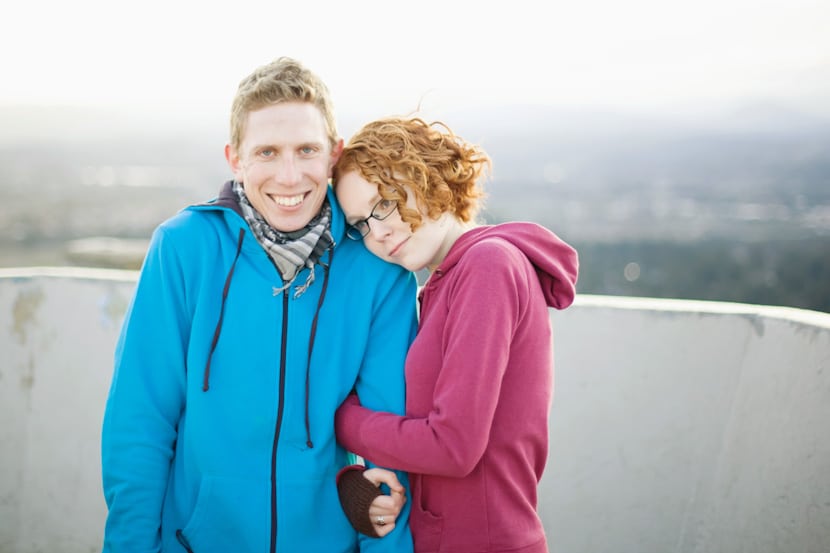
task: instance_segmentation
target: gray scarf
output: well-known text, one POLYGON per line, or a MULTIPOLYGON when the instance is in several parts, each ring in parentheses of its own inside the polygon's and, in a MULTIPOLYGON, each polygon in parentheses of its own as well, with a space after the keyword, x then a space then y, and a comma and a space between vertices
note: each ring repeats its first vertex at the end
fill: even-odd
POLYGON ((302 295, 315 280, 314 268, 316 263, 323 264, 320 260, 325 252, 335 245, 330 228, 331 222, 331 207, 326 197, 320 211, 305 227, 296 231, 283 232, 273 228, 251 204, 246 195, 241 183, 234 181, 233 190, 236 194, 245 219, 257 240, 274 262, 282 277, 284 285, 273 288, 273 295, 277 295, 291 286, 303 268, 309 268, 309 274, 304 283, 296 287, 294 295, 295 299, 302 295))

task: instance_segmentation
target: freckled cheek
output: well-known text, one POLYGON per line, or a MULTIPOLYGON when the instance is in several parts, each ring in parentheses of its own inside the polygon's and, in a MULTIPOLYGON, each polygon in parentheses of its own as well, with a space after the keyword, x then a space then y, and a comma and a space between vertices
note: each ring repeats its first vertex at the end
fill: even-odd
POLYGON ((379 257, 385 258, 384 252, 379 244, 374 240, 368 239, 364 239, 366 247, 370 252, 379 257))

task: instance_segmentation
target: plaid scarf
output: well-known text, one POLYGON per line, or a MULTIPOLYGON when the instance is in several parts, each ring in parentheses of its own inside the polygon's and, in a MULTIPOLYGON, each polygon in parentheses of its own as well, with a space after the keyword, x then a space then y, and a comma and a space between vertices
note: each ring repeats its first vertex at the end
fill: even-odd
POLYGON ((290 287, 304 268, 309 268, 309 274, 304 283, 295 288, 294 299, 302 295, 315 280, 314 268, 317 263, 324 265, 319 259, 335 244, 330 230, 331 220, 331 207, 326 197, 319 213, 304 228, 290 232, 282 232, 272 227, 256 209, 252 206, 245 193, 241 183, 234 181, 233 190, 236 194, 245 219, 257 240, 274 262, 282 277, 284 284, 279 287, 273 287, 273 295, 277 295, 290 287))

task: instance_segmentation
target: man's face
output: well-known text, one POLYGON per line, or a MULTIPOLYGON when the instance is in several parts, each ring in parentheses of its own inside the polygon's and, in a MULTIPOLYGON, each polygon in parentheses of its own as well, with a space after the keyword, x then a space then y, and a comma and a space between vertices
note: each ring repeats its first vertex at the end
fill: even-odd
POLYGON ((303 228, 320 210, 328 188, 328 180, 343 147, 342 139, 333 150, 327 136, 325 121, 319 109, 309 103, 292 102, 272 105, 249 113, 244 135, 238 150, 227 144, 225 150, 226 158, 236 179, 242 183, 246 194, 253 207, 277 230, 288 232, 303 228))

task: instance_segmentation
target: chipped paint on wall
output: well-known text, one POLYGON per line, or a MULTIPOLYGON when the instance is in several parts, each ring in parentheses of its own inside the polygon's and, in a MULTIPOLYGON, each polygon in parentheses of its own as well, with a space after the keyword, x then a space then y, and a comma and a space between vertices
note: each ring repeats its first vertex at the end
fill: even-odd
POLYGON ((39 285, 35 285, 26 289, 21 289, 18 294, 12 307, 13 322, 12 331, 20 344, 25 344, 27 340, 27 328, 31 326, 36 318, 36 314, 43 301, 44 297, 43 291, 39 285))
POLYGON ((31 394, 35 384, 35 360, 33 355, 30 355, 27 363, 20 377, 20 388, 28 394, 31 394))

